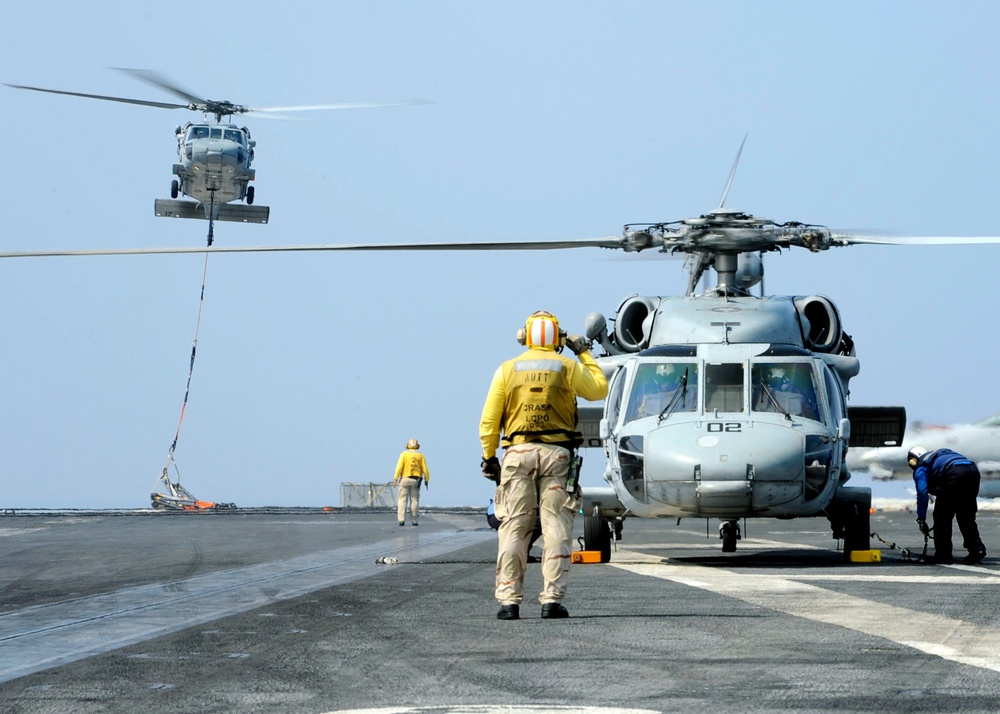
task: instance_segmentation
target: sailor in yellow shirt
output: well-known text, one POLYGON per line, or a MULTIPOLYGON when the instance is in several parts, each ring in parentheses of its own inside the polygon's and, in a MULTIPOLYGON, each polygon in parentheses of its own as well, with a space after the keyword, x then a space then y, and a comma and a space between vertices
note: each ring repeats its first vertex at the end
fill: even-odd
POLYGON ((569 611, 560 603, 565 595, 572 550, 571 541, 574 516, 579 504, 577 486, 567 491, 571 460, 582 438, 577 429, 577 395, 592 402, 606 397, 609 386, 584 337, 563 333, 554 315, 540 310, 529 317, 524 328, 518 332, 518 341, 529 348, 524 354, 503 363, 494 373, 482 414, 480 432, 483 453, 482 468, 484 475, 498 484, 495 496, 495 514, 499 520, 495 596, 501 606, 496 618, 504 620, 519 619, 528 546, 536 520, 540 516, 544 544, 541 567, 544 583, 540 597, 542 618, 566 618, 569 611), (565 344, 578 356, 579 362, 556 352, 565 344), (502 438, 505 449, 502 466, 496 455, 502 438))
POLYGON ((412 526, 418 526, 418 514, 420 487, 422 481, 429 488, 429 472, 424 455, 419 452, 420 445, 416 439, 410 439, 405 450, 400 454, 395 471, 395 483, 398 488, 397 519, 400 527, 405 526, 405 519, 408 502, 412 526))

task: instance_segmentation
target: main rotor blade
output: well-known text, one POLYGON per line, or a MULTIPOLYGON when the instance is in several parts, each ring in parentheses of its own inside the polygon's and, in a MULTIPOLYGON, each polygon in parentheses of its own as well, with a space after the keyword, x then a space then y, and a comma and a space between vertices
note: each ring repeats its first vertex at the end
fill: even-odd
POLYGON ((873 245, 979 245, 1000 243, 1000 236, 907 236, 891 237, 855 235, 835 232, 830 234, 832 242, 844 245, 864 244, 873 245))
MULTIPOLYGON (((586 248, 624 249, 628 252, 639 252, 625 236, 615 236, 570 240, 421 243, 356 244, 335 244, 264 246, 162 247, 79 250, 0 251, 0 259, 11 258, 89 256, 224 253, 332 252, 341 251, 368 252, 412 251, 485 251, 552 250, 586 248)), ((861 236, 838 233, 831 233, 831 243, 842 246, 858 244, 883 245, 975 245, 1000 244, 1000 236, 969 236, 933 237, 929 236, 895 237, 861 236)), ((703 272, 703 263, 696 266, 703 272)))
POLYGON ((130 75, 135 78, 162 89, 186 100, 191 104, 208 104, 207 100, 203 99, 176 85, 161 75, 151 70, 147 70, 123 68, 113 68, 119 71, 130 75))
POLYGON ((577 240, 543 241, 503 241, 476 243, 471 242, 457 243, 373 244, 344 244, 276 246, 241 246, 184 247, 78 250, 59 250, 0 252, 0 258, 132 255, 209 253, 299 252, 350 251, 481 251, 552 250, 589 247, 620 248, 622 243, 621 236, 577 240))
POLYGON ((429 100, 417 98, 384 102, 365 102, 294 106, 249 108, 254 112, 290 112, 324 110, 334 110, 402 106, 434 104, 429 100))
POLYGON ((126 98, 102 95, 91 94, 59 90, 40 88, 31 86, 7 84, 5 85, 10 87, 42 92, 112 101, 160 108, 175 109, 187 109, 189 105, 126 98))

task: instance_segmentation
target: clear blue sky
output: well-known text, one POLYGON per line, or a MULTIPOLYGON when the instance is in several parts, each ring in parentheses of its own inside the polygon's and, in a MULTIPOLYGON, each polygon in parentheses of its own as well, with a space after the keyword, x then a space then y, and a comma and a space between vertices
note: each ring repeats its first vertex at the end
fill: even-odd
MULTIPOLYGON (((167 101, 172 97, 108 67, 153 68, 201 96, 259 106, 428 98, 432 105, 328 113, 298 122, 245 117, 257 142, 257 202, 272 207, 269 226, 217 225, 218 245, 582 238, 615 234, 624 223, 681 219, 715 208, 743 134, 750 135, 726 206, 773 218, 906 235, 996 235, 996 167, 1000 161, 997 28, 1000 6, 990 2, 617 2, 344 2, 161 4, 127 2, 59 3, 17 3, 5 11, 0 82, 167 101)), ((684 289, 681 262, 590 249, 557 253, 220 255, 212 257, 191 397, 176 454, 182 483, 201 498, 244 505, 338 505, 340 482, 389 481, 398 455, 410 436, 421 440, 432 472, 428 505, 484 505, 491 491, 479 472, 478 420, 491 375, 499 362, 519 352, 513 333, 531 311, 548 308, 573 332, 595 309, 609 317, 629 294, 669 295, 684 289)), ((202 256, 0 260, 0 308, 3 318, 0 507, 144 507, 164 461, 178 421, 195 324, 202 256)), ((1000 247, 858 247, 816 255, 800 252, 767 257, 767 290, 832 296, 863 361, 852 404, 904 404, 913 420, 973 421, 1000 410, 996 371, 996 263, 1000 247)), ((168 197, 176 127, 198 114, 1 89, 5 137, 0 187, 3 250, 202 245, 207 224, 154 217, 153 199, 168 197)), ((602 455, 588 451, 585 483, 597 484, 602 455)))

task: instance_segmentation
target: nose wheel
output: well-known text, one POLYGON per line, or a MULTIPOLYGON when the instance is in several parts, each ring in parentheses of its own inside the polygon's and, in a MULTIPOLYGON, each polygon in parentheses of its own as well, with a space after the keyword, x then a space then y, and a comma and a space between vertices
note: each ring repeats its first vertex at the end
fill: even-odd
POLYGON ((741 539, 741 533, 738 521, 733 520, 731 521, 723 521, 720 525, 719 536, 722 541, 722 552, 736 552, 737 541, 741 539))

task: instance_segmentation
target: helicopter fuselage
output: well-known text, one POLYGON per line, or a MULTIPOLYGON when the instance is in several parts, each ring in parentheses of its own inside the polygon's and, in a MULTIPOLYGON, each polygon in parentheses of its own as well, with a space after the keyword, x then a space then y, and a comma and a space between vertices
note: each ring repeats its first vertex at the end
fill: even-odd
POLYGON ((179 161, 173 168, 173 173, 179 177, 178 191, 206 205, 219 205, 230 202, 247 199, 247 203, 252 203, 252 191, 248 196, 248 182, 255 178, 255 172, 251 165, 253 159, 255 142, 251 140, 249 130, 232 124, 188 123, 176 131, 179 161))
POLYGON ((726 520, 754 516, 787 517, 814 515, 828 504, 842 479, 841 467, 847 447, 842 421, 846 412, 842 387, 825 362, 799 347, 755 343, 743 344, 663 346, 646 350, 622 364, 613 377, 605 415, 606 474, 623 505, 637 517, 716 517, 726 520), (768 387, 769 374, 782 371, 793 380, 768 387), (675 378, 672 384, 657 384, 657 372, 669 369, 675 378))
POLYGON ((842 332, 838 309, 825 297, 752 296, 713 293, 695 297, 629 297, 618 310, 613 333, 605 334, 603 316, 588 316, 588 335, 603 344, 605 353, 596 358, 611 381, 599 426, 599 441, 606 454, 605 480, 611 484, 618 503, 611 507, 584 494, 584 513, 599 513, 607 522, 612 516, 717 518, 737 528, 737 520, 753 517, 829 516, 836 532, 853 523, 856 540, 867 542, 867 521, 870 490, 845 486, 851 475, 844 464, 851 430, 847 406, 848 383, 861 368, 850 338, 842 332))

